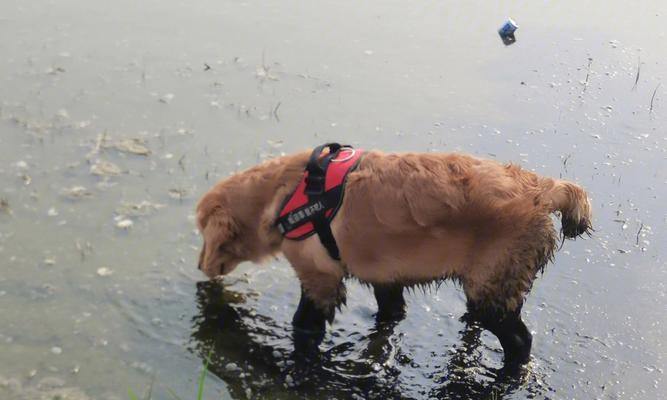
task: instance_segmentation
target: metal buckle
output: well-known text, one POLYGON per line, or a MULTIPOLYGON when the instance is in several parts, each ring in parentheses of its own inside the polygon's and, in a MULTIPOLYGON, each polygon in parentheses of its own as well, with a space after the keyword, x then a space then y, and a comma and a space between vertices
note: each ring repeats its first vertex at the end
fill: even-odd
POLYGON ((331 162, 343 162, 347 161, 351 159, 355 156, 356 152, 356 150, 355 149, 351 147, 345 146, 346 147, 342 147, 339 149, 339 153, 341 153, 345 151, 349 151, 350 154, 347 157, 339 159, 332 159, 331 162))

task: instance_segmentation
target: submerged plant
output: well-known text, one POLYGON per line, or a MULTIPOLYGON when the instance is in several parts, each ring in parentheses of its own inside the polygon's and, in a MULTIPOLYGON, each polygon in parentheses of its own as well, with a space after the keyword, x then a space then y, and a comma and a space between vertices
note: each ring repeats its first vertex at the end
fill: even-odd
MULTIPOLYGON (((203 399, 205 383, 206 376, 208 372, 208 367, 210 360, 211 352, 205 357, 204 363, 197 382, 197 393, 196 400, 201 400, 203 399)), ((152 400, 152 396, 153 388, 155 381, 154 376, 149 386, 146 394, 142 399, 134 393, 132 389, 128 387, 128 396, 129 400, 152 400)), ((170 387, 165 389, 174 400, 182 400, 170 387)))

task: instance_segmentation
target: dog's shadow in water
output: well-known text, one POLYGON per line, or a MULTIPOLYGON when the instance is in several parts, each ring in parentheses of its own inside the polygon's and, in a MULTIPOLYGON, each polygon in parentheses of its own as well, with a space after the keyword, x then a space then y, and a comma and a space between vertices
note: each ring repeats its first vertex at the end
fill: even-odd
POLYGON ((199 282, 197 286, 197 300, 199 312, 193 319, 190 349, 202 358, 209 358, 209 371, 224 381, 232 397, 238 399, 263 398, 270 394, 273 398, 358 398, 397 399, 420 398, 451 399, 504 399, 527 384, 526 371, 508 373, 502 370, 492 371, 484 366, 485 376, 480 376, 479 359, 475 350, 480 344, 481 329, 473 324, 467 324, 461 333, 461 343, 442 370, 427 377, 433 382, 433 388, 416 389, 400 379, 402 368, 409 368, 410 358, 402 352, 394 329, 400 321, 378 323, 369 335, 364 338, 365 347, 359 352, 357 343, 348 342, 336 345, 324 351, 315 351, 297 337, 292 336, 291 325, 277 322, 268 316, 257 313, 246 303, 246 295, 215 282, 199 282))

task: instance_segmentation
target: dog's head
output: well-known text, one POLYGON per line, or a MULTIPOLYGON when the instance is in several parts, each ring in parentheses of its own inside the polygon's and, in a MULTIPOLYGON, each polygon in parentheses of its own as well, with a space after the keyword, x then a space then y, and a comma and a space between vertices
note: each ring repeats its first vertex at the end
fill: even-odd
POLYGON ((290 159, 280 158, 249 169, 229 177, 213 186, 200 200, 196 209, 196 222, 204 241, 199 260, 199 269, 210 278, 231 273, 241 262, 248 261, 262 263, 279 252, 283 237, 275 224, 277 209, 290 188, 284 182, 298 179, 302 174, 302 165, 295 162, 290 177, 280 180, 278 176, 285 170, 280 166, 290 159))
POLYGON ((242 240, 240 240, 240 225, 232 214, 232 210, 212 196, 205 196, 197 207, 197 226, 204 239, 204 243, 200 254, 198 267, 209 278, 227 274, 233 270, 239 263, 247 260, 242 240))

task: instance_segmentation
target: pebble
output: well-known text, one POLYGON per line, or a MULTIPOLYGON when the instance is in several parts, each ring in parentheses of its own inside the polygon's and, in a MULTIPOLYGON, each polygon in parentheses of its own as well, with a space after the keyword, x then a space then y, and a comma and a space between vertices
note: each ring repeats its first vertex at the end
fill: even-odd
POLYGON ((91 174, 99 176, 116 176, 121 174, 122 170, 116 165, 110 162, 102 160, 98 160, 95 164, 91 166, 90 171, 91 174))
POLYGON ((138 362, 136 361, 131 364, 131 367, 146 373, 151 373, 153 370, 153 368, 147 364, 143 362, 138 362))
POLYGON ((19 169, 28 169, 28 165, 25 161, 21 160, 17 162, 16 162, 15 166, 19 169))
POLYGON ((160 98, 159 101, 167 104, 172 101, 175 96, 171 93, 167 93, 160 98))
POLYGON ((239 368, 237 364, 232 362, 230 362, 225 366, 225 370, 228 372, 230 372, 237 371, 239 368))
POLYGON ((129 153, 146 156, 150 154, 150 150, 145 146, 143 139, 137 138, 131 138, 129 139, 123 139, 116 143, 114 146, 116 149, 122 152, 129 153))
POLYGON ((128 229, 132 227, 133 225, 133 221, 129 219, 125 219, 120 221, 116 224, 117 228, 124 229, 128 229))
POLYGON ((62 348, 55 346, 53 347, 52 347, 50 351, 52 353, 57 355, 62 354, 62 348))
POLYGON ((64 119, 68 119, 71 117, 66 109, 60 109, 56 114, 56 116, 61 118, 64 119))
POLYGON ((63 195, 71 199, 79 199, 92 196, 92 193, 89 191, 83 186, 74 186, 70 188, 68 188, 63 190, 63 195))
POLYGON ((104 277, 109 276, 113 274, 113 271, 110 269, 106 267, 102 267, 98 269, 97 270, 97 275, 104 277))

